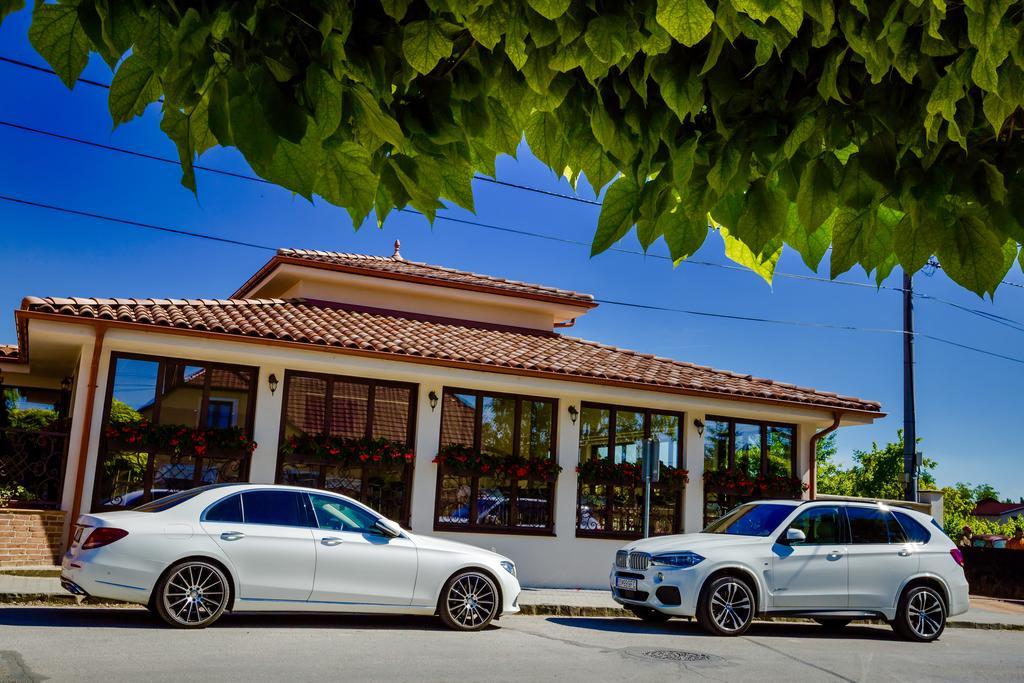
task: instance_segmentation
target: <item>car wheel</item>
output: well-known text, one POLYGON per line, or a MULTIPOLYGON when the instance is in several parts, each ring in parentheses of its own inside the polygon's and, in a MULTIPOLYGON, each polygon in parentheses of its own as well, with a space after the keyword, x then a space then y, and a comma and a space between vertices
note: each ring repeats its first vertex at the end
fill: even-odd
POLYGON ((499 593, 494 581, 486 574, 476 571, 464 571, 453 576, 446 584, 442 591, 439 606, 439 615, 446 625, 453 629, 463 631, 476 631, 485 628, 497 614, 499 593))
POLYGON ((829 631, 838 631, 846 627, 852 620, 847 618, 816 618, 813 620, 829 631))
POLYGON ((671 619, 671 615, 666 614, 651 608, 640 606, 627 606, 627 609, 640 619, 646 622, 655 623, 663 623, 671 619))
POLYGON ((168 571, 157 585, 154 604, 157 614, 170 626, 178 628, 205 628, 220 618, 230 600, 230 583, 222 570, 214 564, 199 560, 192 560, 177 564, 168 571))
POLYGON ((897 611, 896 618, 892 623, 894 630, 905 639, 920 642, 929 642, 938 639, 944 629, 946 621, 946 608, 942 597, 935 589, 928 586, 916 586, 905 592, 901 598, 897 611))
POLYGON ((755 613, 755 601, 753 592, 746 582, 733 576, 722 576, 709 583, 702 592, 698 607, 697 620, 704 629, 715 635, 730 636, 739 636, 751 626, 755 613))

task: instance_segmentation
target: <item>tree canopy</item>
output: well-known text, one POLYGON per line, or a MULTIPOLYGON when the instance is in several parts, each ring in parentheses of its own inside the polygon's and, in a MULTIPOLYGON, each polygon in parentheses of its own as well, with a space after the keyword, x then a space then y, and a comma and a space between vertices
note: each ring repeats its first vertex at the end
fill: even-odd
MULTIPOLYGON (((582 0, 314 0, 304 3, 264 0, 117 0, 69 0, 35 6, 30 42, 71 88, 94 50, 115 70, 108 105, 115 125, 139 115, 151 103, 161 101, 163 130, 178 147, 185 185, 195 190, 194 158, 215 144, 237 147, 258 175, 309 199, 316 195, 347 209, 357 227, 373 211, 380 225, 392 209, 411 205, 433 220, 443 198, 472 211, 474 173, 495 174, 495 156, 515 153, 523 135, 539 160, 575 185, 583 175, 595 190, 607 185, 592 248, 599 254, 633 229, 645 249, 662 236, 675 260, 684 259, 702 246, 710 225, 721 229, 729 256, 769 278, 785 243, 816 270, 830 245, 832 277, 859 265, 880 281, 899 265, 912 274, 935 255, 950 278, 979 295, 993 292, 1013 264, 1024 237, 1024 192, 1020 141, 1024 124, 1024 0, 641 0, 619 3, 582 0)), ((22 2, 0 2, 0 15, 22 2)))

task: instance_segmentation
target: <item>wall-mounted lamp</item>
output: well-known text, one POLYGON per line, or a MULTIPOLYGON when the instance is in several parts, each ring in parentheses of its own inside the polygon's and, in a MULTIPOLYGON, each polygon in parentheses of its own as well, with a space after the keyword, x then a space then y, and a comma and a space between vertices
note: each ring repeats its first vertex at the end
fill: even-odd
POLYGON ((575 405, 569 405, 568 410, 572 424, 576 424, 579 414, 579 412, 575 405))
POLYGON ((702 437, 704 432, 705 426, 704 422, 698 418, 693 419, 693 426, 698 430, 698 435, 702 437))
POLYGON ((71 390, 72 383, 72 378, 69 376, 65 376, 61 381, 61 389, 66 392, 71 390))
POLYGON ((435 410, 439 400, 437 393, 435 391, 431 390, 428 395, 428 398, 431 409, 433 412, 435 410))
POLYGON ((274 373, 271 373, 268 378, 268 385, 271 391, 272 395, 276 393, 279 383, 278 379, 274 373))

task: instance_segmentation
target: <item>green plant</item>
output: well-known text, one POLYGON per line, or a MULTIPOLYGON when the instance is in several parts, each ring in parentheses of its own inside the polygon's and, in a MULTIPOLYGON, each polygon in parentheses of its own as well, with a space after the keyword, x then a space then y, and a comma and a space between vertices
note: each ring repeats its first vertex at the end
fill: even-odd
POLYGON ((5 507, 15 501, 27 501, 32 500, 36 497, 22 485, 12 484, 0 486, 0 508, 5 507))
POLYGON ((500 456, 484 453, 470 446, 458 444, 446 444, 440 448, 438 453, 432 461, 446 473, 467 476, 485 476, 522 479, 527 478, 545 481, 554 481, 563 468, 551 458, 519 458, 512 456, 500 456))
POLYGON ((414 460, 414 454, 412 450, 401 443, 382 438, 353 438, 339 437, 326 434, 309 434, 303 433, 287 437, 279 448, 279 452, 286 457, 299 460, 306 458, 317 460, 332 461, 346 466, 363 465, 409 464, 414 460))
MULTIPOLYGON (((705 242, 709 220, 720 227, 727 255, 769 279, 785 242, 816 269, 830 244, 832 276, 859 265, 881 280, 898 264, 914 273, 936 254, 949 277, 977 294, 993 292, 1015 259, 1024 236, 1024 190, 1020 138, 1024 125, 1024 44, 1021 19, 1024 0, 778 0, 639 0, 627 3, 596 3, 591 0, 398 0, 290 3, 67 0, 36 4, 29 40, 70 88, 94 50, 115 70, 108 102, 114 125, 128 121, 159 100, 163 130, 177 145, 185 185, 195 190, 194 160, 213 145, 236 146, 258 175, 310 199, 315 194, 348 210, 356 226, 373 210, 381 224, 391 210, 411 205, 433 220, 442 198, 473 210, 471 180, 477 171, 494 176, 496 155, 515 154, 523 133, 534 154, 560 176, 608 187, 592 244, 597 254, 633 229, 644 248, 663 235, 674 259, 685 259, 705 242)), ((0 4, 0 16, 24 4, 16 0, 0 4)))

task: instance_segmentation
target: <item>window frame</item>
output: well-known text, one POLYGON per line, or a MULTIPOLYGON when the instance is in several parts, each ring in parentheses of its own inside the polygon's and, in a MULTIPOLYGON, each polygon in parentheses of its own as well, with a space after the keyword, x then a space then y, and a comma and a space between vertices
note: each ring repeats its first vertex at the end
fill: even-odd
MULTIPOLYGON (((608 453, 606 457, 614 460, 614 455, 617 415, 618 411, 638 413, 642 414, 644 423, 642 438, 650 438, 651 428, 651 416, 655 414, 677 417, 679 421, 679 432, 677 442, 677 468, 686 469, 685 453, 686 427, 685 412, 664 409, 635 407, 618 404, 585 401, 580 403, 580 414, 587 408, 609 411, 608 442, 608 453)), ((589 538, 623 540, 635 540, 643 537, 642 530, 637 533, 582 529, 579 528, 579 510, 582 481, 577 475, 577 495, 575 507, 575 534, 577 538, 589 538)), ((677 494, 676 509, 673 521, 674 533, 681 533, 683 526, 685 486, 681 486, 677 494)), ((613 496, 606 493, 606 513, 604 522, 607 529, 614 510, 613 496)), ((604 483, 607 492, 616 485, 611 483, 604 483)), ((640 506, 643 507, 643 493, 640 497, 640 506)))
POLYGON ((850 544, 850 529, 846 513, 846 506, 836 503, 831 503, 822 505, 808 506, 797 506, 797 512, 789 521, 785 523, 780 535, 777 539, 777 543, 794 547, 817 547, 831 545, 845 545, 850 544), (817 510, 835 508, 839 518, 838 536, 839 540, 825 543, 821 542, 789 542, 786 538, 788 531, 801 516, 817 510))
MULTIPOLYGON (((543 528, 514 526, 518 516, 518 477, 511 477, 510 524, 506 526, 481 525, 472 521, 476 518, 480 475, 469 475, 471 480, 467 524, 461 524, 439 521, 443 478, 447 474, 438 465, 435 486, 433 524, 433 531, 540 536, 555 536, 555 500, 557 488, 557 477, 549 483, 550 489, 548 504, 548 525, 543 528)), ((483 401, 484 397, 511 399, 515 400, 512 443, 514 457, 520 457, 522 406, 524 401, 548 402, 552 407, 550 458, 554 464, 558 464, 558 436, 559 398, 532 395, 444 386, 441 393, 441 408, 438 450, 448 444, 443 443, 444 399, 445 394, 473 395, 476 399, 473 430, 473 449, 480 453, 482 448, 482 437, 483 401)))
MULTIPOLYGON (((325 381, 324 419, 322 433, 330 433, 333 410, 334 385, 336 381, 365 385, 367 389, 367 407, 366 424, 362 438, 371 438, 373 433, 374 408, 376 400, 376 386, 408 389, 410 393, 405 445, 415 453, 415 439, 419 385, 415 383, 287 369, 284 374, 278 444, 284 443, 286 436, 288 403, 292 378, 303 378, 325 381)), ((410 524, 413 475, 415 466, 415 459, 403 465, 403 484, 405 489, 398 522, 405 527, 410 524)), ((278 449, 275 467, 275 483, 282 483, 283 467, 287 459, 278 449)), ((327 469, 332 463, 320 461, 316 488, 324 490, 327 469)), ((363 464, 359 496, 364 496, 367 490, 370 468, 363 464)))
MULTIPOLYGON (((257 391, 260 378, 260 367, 196 359, 113 351, 109 358, 101 425, 106 427, 109 423, 117 374, 118 360, 131 360, 158 363, 154 387, 153 415, 149 422, 158 424, 163 396, 165 364, 200 366, 206 370, 219 369, 230 371, 247 370, 252 376, 247 396, 244 423, 240 418, 238 425, 251 440, 253 436, 257 391)), ((92 509, 98 512, 131 509, 124 506, 103 505, 100 499, 100 490, 95 484, 101 480, 103 465, 109 453, 107 439, 101 438, 93 476, 92 509)), ((141 504, 152 501, 154 456, 161 455, 157 452, 148 454, 146 468, 142 481, 143 495, 141 504)), ((211 386, 211 372, 205 372, 199 416, 201 429, 206 429, 211 386)), ((239 482, 248 482, 252 453, 240 455, 239 482)), ((202 462, 207 456, 190 456, 194 463, 193 488, 199 488, 203 471, 202 462)))

